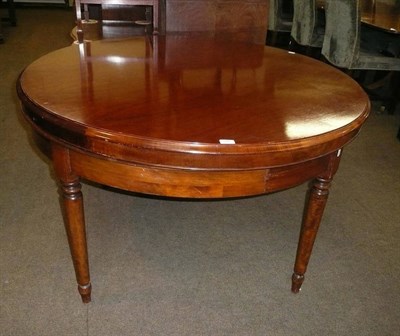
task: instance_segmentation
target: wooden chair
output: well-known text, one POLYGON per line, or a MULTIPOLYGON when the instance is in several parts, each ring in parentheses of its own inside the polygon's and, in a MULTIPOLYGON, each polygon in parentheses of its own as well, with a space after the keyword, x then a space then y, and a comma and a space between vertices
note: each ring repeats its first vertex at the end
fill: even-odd
POLYGON ((153 24, 153 34, 158 34, 159 20, 159 0, 75 0, 76 15, 77 23, 77 34, 78 42, 81 43, 84 41, 84 36, 83 25, 83 21, 90 22, 88 5, 92 4, 109 5, 119 5, 134 6, 139 5, 152 7, 153 9, 152 22, 135 22, 138 24, 153 24), (83 16, 82 13, 82 6, 83 8, 83 16))

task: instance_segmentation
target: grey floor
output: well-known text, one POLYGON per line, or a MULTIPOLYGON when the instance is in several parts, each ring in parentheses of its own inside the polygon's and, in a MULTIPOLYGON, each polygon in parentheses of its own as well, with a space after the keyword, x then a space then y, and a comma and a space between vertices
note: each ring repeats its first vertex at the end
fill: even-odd
POLYGON ((275 194, 238 200, 205 202, 167 200, 126 194, 87 184, 83 185, 93 288, 93 301, 86 305, 80 302, 58 202, 56 186, 47 160, 31 145, 31 135, 19 116, 19 106, 15 91, 15 82, 20 71, 33 60, 50 51, 70 44, 69 31, 75 23, 72 11, 28 8, 18 8, 18 27, 4 27, 5 44, 0 45, 0 256, 0 335, 97 335, 380 335, 400 335, 400 143, 395 136, 400 123, 399 110, 393 115, 373 111, 361 134, 345 151, 340 169, 336 177, 302 291, 298 296, 290 293, 290 282, 306 185, 275 194))

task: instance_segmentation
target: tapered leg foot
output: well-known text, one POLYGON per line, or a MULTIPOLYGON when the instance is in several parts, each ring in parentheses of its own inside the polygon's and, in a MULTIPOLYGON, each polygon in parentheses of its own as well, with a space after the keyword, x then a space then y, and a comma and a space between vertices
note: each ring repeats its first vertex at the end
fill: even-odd
POLYGON ((301 290, 301 286, 304 280, 304 275, 298 275, 300 274, 293 273, 292 278, 292 284, 291 291, 296 294, 301 290))
POLYGON ((91 285, 90 283, 86 285, 78 285, 78 290, 81 296, 82 300, 83 303, 87 303, 91 302, 91 285))

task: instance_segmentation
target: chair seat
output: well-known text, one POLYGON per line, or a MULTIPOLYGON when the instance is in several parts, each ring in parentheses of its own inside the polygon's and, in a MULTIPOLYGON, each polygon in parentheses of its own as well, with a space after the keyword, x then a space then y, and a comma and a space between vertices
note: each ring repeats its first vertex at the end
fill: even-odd
POLYGON ((351 65, 351 69, 358 70, 362 69, 363 70, 371 70, 396 71, 400 71, 400 58, 390 57, 384 56, 378 53, 375 53, 361 49, 360 54, 355 64, 351 65))

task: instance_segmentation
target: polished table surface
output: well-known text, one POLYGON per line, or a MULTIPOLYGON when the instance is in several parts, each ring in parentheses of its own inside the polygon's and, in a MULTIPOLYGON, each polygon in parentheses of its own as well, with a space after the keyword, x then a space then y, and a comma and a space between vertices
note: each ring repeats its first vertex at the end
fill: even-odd
POLYGON ((304 56, 260 45, 198 37, 172 36, 156 36, 117 40, 103 40, 72 45, 44 56, 27 67, 20 76, 17 87, 26 119, 35 131, 49 140, 52 150, 52 160, 62 195, 66 227, 79 290, 84 302, 89 302, 91 290, 80 178, 119 188, 154 195, 196 198, 222 198, 263 194, 292 187, 313 179, 302 223, 292 282, 292 292, 298 292, 302 283, 327 198, 330 184, 337 169, 343 148, 357 135, 369 112, 369 100, 358 84, 341 72, 328 65, 304 56))

